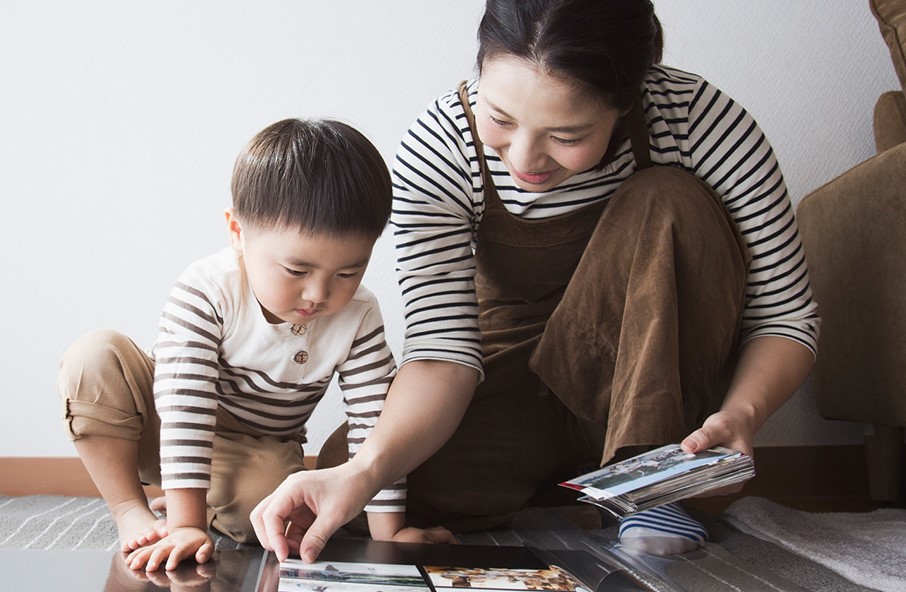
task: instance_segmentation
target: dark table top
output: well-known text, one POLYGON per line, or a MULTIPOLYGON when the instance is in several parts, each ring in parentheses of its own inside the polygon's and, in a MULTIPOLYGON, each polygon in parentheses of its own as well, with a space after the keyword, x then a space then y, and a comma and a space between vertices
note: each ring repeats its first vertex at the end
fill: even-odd
MULTIPOLYGON (((166 590, 172 592, 276 592, 279 578, 279 564, 274 555, 256 547, 246 549, 217 551, 209 564, 198 565, 193 562, 185 562, 172 572, 161 571, 148 573, 127 568, 120 552, 104 551, 0 550, 0 591, 127 592, 153 592, 166 590)), ((542 568, 547 564, 527 547, 472 545, 426 545, 376 542, 367 540, 335 539, 330 541, 318 560, 363 563, 391 563, 411 565, 433 565, 481 567, 542 568)), ((598 590, 642 590, 615 572, 605 586, 599 586, 598 590)), ((574 564, 566 567, 581 570, 581 565, 574 564)))

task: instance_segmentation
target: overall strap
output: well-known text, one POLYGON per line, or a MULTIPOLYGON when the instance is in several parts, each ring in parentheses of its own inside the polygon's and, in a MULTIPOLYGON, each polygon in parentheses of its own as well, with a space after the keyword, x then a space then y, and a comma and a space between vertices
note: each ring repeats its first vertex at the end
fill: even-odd
POLYGON ((641 96, 633 104, 627 116, 629 136, 633 153, 638 171, 652 166, 649 149, 650 142, 648 129, 643 110, 641 96))
POLYGON ((460 82, 458 91, 460 100, 462 104, 465 116, 470 129, 477 155, 479 167, 482 177, 486 193, 489 189, 496 194, 494 190, 494 184, 490 176, 485 160, 483 146, 479 138, 477 131, 474 114, 470 105, 469 95, 467 86, 469 82, 465 80, 460 82))

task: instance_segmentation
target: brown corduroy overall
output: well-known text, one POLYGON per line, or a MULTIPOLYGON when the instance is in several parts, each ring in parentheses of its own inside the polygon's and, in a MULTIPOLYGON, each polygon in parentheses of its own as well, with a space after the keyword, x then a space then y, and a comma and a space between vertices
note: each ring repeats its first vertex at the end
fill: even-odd
MULTIPOLYGON (((715 192, 695 176, 678 168, 650 165, 647 127, 638 104, 621 124, 628 129, 638 169, 609 199, 565 215, 541 220, 522 220, 506 211, 483 162, 485 211, 477 233, 477 289, 485 375, 459 428, 442 449, 409 476, 409 521, 414 525, 442 524, 459 531, 502 525, 520 509, 551 502, 540 498, 544 490, 584 465, 605 463, 634 449, 679 441, 719 408, 736 361, 749 255, 735 225, 715 192)), ((480 154, 482 153, 465 89, 459 92, 480 154)))

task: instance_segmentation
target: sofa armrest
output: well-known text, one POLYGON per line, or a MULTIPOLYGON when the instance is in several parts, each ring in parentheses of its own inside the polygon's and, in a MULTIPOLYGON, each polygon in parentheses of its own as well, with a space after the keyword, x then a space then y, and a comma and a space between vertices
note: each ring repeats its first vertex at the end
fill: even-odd
POLYGON ((879 154, 899 144, 906 142, 906 97, 901 91, 889 91, 881 95, 876 103, 873 115, 873 126, 877 153, 879 154))
POLYGON ((797 216, 809 266, 812 287, 822 321, 814 378, 819 410, 823 417, 898 426, 906 425, 906 238, 906 144, 901 144, 851 169, 805 197, 798 207, 797 216))

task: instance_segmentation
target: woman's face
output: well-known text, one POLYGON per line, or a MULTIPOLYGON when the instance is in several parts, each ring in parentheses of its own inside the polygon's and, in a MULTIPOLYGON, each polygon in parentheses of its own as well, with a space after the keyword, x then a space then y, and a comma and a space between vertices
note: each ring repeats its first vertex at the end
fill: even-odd
POLYGON ((476 120, 479 137, 483 143, 496 151, 518 186, 526 191, 539 192, 550 190, 572 176, 600 164, 620 115, 618 111, 608 107, 575 84, 544 71, 535 64, 515 57, 504 55, 487 59, 483 64, 476 107, 476 120))

